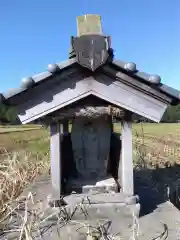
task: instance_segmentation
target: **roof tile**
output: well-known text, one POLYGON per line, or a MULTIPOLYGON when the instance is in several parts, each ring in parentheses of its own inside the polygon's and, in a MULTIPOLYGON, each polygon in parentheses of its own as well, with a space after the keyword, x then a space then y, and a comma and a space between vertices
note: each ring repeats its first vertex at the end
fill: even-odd
MULTIPOLYGON (((180 91, 179 91, 161 83, 160 84, 161 78, 157 75, 151 75, 143 72, 139 72, 136 68, 136 64, 132 62, 126 62, 114 59, 111 64, 120 70, 118 71, 125 71, 127 75, 131 75, 131 77, 133 77, 141 81, 166 94, 170 96, 179 102, 180 102, 180 91)), ((54 64, 50 64, 48 67, 48 71, 37 74, 31 77, 26 78, 22 80, 22 82, 21 86, 17 89, 12 89, 8 91, 8 92, 4 94, 0 94, 0 101, 1 103, 4 99, 8 99, 26 90, 34 84, 39 83, 44 80, 46 80, 51 77, 55 74, 60 72, 60 70, 62 70, 73 65, 73 64, 77 63, 76 58, 74 58, 58 63, 54 64)))

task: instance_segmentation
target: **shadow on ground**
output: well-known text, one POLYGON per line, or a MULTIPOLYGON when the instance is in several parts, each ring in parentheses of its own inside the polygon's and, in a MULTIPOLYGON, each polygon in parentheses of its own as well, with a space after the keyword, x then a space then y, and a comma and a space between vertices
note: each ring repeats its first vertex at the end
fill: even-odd
POLYGON ((179 200, 180 192, 180 165, 176 164, 175 165, 167 168, 145 169, 136 170, 134 171, 135 193, 139 195, 141 205, 141 209, 140 216, 143 216, 152 212, 156 209, 158 205, 165 202, 169 199, 179 210, 180 208, 180 198, 179 200))

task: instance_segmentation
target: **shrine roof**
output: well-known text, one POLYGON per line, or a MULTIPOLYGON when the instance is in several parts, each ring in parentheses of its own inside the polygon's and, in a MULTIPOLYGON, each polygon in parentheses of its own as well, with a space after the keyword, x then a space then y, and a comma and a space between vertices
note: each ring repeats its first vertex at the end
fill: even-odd
MULTIPOLYGON (((131 62, 127 62, 116 60, 115 59, 110 62, 102 66, 98 71, 106 72, 106 68, 114 70, 115 77, 121 78, 121 76, 118 76, 118 72, 126 75, 127 76, 131 77, 131 83, 133 78, 139 82, 139 88, 141 88, 141 83, 145 83, 143 85, 147 86, 147 89, 144 89, 148 92, 151 89, 159 90, 157 91, 166 95, 172 99, 171 104, 175 105, 180 103, 180 91, 173 88, 162 83, 160 77, 156 75, 151 75, 140 71, 136 69, 136 64, 131 62)), ((77 62, 75 57, 66 61, 54 64, 49 64, 47 70, 47 71, 31 76, 33 77, 24 78, 20 86, 16 89, 12 89, 5 93, 0 93, 0 103, 9 104, 9 101, 17 95, 20 95, 27 91, 31 88, 31 89, 38 85, 42 84, 46 81, 63 72, 67 72, 65 70, 73 67, 77 68, 82 68, 77 62)), ((92 71, 92 75, 94 74, 92 71)), ((125 81, 126 83, 126 78, 125 81)), ((128 85, 128 80, 127 83, 128 85)))

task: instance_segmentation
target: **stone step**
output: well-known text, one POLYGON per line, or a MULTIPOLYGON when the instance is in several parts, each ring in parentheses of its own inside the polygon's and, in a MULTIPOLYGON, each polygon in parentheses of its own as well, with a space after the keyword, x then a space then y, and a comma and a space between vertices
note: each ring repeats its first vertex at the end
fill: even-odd
MULTIPOLYGON (((95 219, 107 219, 110 217, 115 219, 117 215, 123 217, 129 216, 132 217, 132 211, 136 211, 136 215, 140 215, 139 214, 140 209, 137 210, 138 197, 136 196, 132 196, 130 197, 125 195, 121 193, 103 193, 91 194, 93 193, 85 195, 83 194, 72 194, 63 198, 63 203, 65 208, 68 215, 73 217, 73 219, 78 219, 80 220, 85 219, 88 217, 90 219, 94 218, 95 219)), ((57 203, 56 208, 58 205, 57 203)))
MULTIPOLYGON (((102 239, 102 232, 105 233, 110 236, 116 235, 116 239, 127 240, 131 239, 131 238, 133 234, 133 220, 131 219, 125 220, 121 221, 121 219, 118 219, 118 221, 114 221, 94 220, 72 221, 62 227, 62 226, 58 224, 54 225, 45 232, 44 232, 43 236, 43 240, 57 240, 61 239, 66 240, 83 240, 88 239, 87 235, 88 231, 91 235, 98 237, 99 238, 92 238, 95 239, 102 239)), ((36 234, 34 234, 33 239, 37 240, 41 240, 42 238, 36 234)), ((113 238, 108 238, 111 239, 113 238)))
POLYGON ((96 192, 98 193, 80 194, 72 194, 65 197, 64 196, 64 201, 68 204, 79 203, 77 202, 89 203, 93 204, 102 203, 120 203, 129 205, 134 204, 136 204, 139 200, 137 195, 133 196, 128 196, 122 193, 100 193, 96 192))
MULTIPOLYGON (((91 236, 98 237, 96 238, 92 238, 95 239, 103 239, 102 237, 102 232, 107 233, 111 238, 103 238, 106 239, 115 239, 111 236, 116 235, 116 240, 117 239, 126 240, 128 240, 132 238, 133 232, 132 220, 130 221, 117 222, 105 221, 98 220, 98 221, 93 220, 89 220, 87 221, 80 221, 72 222, 62 227, 57 226, 53 226, 51 230, 52 231, 48 230, 43 236, 43 240, 51 240, 49 239, 57 240, 61 239, 66 240, 83 240, 88 239, 87 236, 88 231, 89 231, 91 236), (103 229, 104 226, 104 231, 103 229)), ((40 238, 36 238, 36 240, 40 240, 40 238)))
POLYGON ((64 208, 67 214, 73 219, 79 220, 92 219, 107 219, 111 218, 113 219, 117 217, 124 218, 128 217, 132 218, 133 213, 135 213, 135 215, 139 216, 140 208, 138 203, 137 205, 137 196, 133 196, 129 197, 121 193, 107 194, 108 193, 104 194, 100 193, 98 194, 91 194, 87 195, 79 194, 72 194, 68 196, 64 197, 63 201, 65 205, 64 208))
POLYGON ((91 180, 73 179, 69 180, 69 181, 66 186, 66 190, 67 192, 71 192, 82 193, 87 194, 93 191, 94 192, 104 193, 111 192, 118 192, 119 187, 117 186, 119 185, 115 179, 111 177, 108 177, 110 178, 96 180, 91 180))
POLYGON ((128 218, 132 219, 133 213, 134 211, 135 213, 135 214, 139 215, 139 206, 138 204, 130 205, 126 205, 122 203, 101 203, 97 204, 80 204, 75 206, 73 205, 68 205, 66 208, 67 212, 69 216, 72 216, 72 219, 76 220, 95 219, 113 219, 120 218, 125 219, 123 218, 128 218))
MULTIPOLYGON (((71 240, 69 239, 75 240, 86 239, 87 234, 88 230, 91 234, 100 235, 100 231, 105 231, 111 235, 116 234, 120 237, 116 239, 124 239, 129 240, 133 233, 134 220, 133 211, 135 208, 139 208, 139 206, 133 205, 124 205, 120 203, 105 203, 101 204, 83 204, 82 209, 80 205, 77 209, 73 208, 76 206, 66 206, 66 212, 70 218, 67 223, 63 225, 61 221, 58 221, 58 218, 54 216, 45 221, 45 226, 41 226, 41 228, 52 225, 51 229, 48 229, 43 235, 43 240, 47 240, 51 239, 56 240, 56 239, 71 240), (54 221, 57 224, 53 225, 54 221), (74 215, 70 215, 73 213, 74 211, 74 215), (88 213, 86 216, 85 212, 88 213)), ((59 208, 54 208, 54 211, 58 214, 59 208)), ((40 240, 40 237, 34 235, 36 240, 40 240)))

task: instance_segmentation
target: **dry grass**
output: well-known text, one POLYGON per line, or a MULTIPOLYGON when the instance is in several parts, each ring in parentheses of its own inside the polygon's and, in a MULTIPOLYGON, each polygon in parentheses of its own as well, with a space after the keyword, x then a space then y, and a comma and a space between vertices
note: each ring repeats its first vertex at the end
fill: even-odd
POLYGON ((15 152, 11 155, 7 156, 7 158, 3 160, 1 164, 0 165, 0 213, 2 216, 5 212, 6 214, 8 204, 13 200, 19 196, 27 185, 31 182, 38 176, 42 174, 48 174, 49 172, 49 159, 48 155, 46 156, 37 155, 33 154, 22 151, 20 152, 15 152))
POLYGON ((14 132, 29 131, 39 129, 42 127, 39 125, 30 125, 26 124, 28 125, 21 125, 15 126, 17 125, 8 126, 4 126, 0 125, 0 133, 5 133, 14 132))
MULTIPOLYGON (((0 213, 0 229, 3 221, 12 218, 12 213, 11 204, 22 192, 27 185, 40 175, 49 173, 49 143, 48 130, 44 129, 26 131, 20 131, 16 132, 10 131, 0 134, 0 213)), ((155 181, 165 184, 169 183, 178 179, 180 172, 178 165, 180 161, 180 124, 134 124, 133 128, 134 162, 135 168, 144 167, 151 169, 159 169, 154 175, 155 181)), ((17 207, 20 203, 16 201, 16 209, 12 210, 20 215, 21 222, 18 228, 18 232, 21 237, 30 240, 32 239, 31 233, 31 229, 36 227, 38 217, 40 212, 33 215, 34 217, 32 221, 32 214, 28 215, 28 206, 27 202, 31 200, 27 200, 22 202, 24 213, 17 213, 17 207)), ((118 133, 120 130, 119 125, 115 124, 114 128, 118 133)), ((113 237, 108 239, 121 239, 113 237)), ((58 222, 59 218, 55 221, 58 222)))
POLYGON ((49 134, 47 129, 41 128, 42 129, 38 129, 29 131, 8 132, 4 133, 0 133, 0 154, 4 154, 15 151, 27 150, 29 152, 34 152, 38 153, 45 154, 49 152, 49 134))
MULTIPOLYGON (((46 234, 50 235, 49 229, 55 226, 57 231, 56 236, 58 236, 58 239, 64 239, 62 231, 61 231, 63 227, 67 228, 72 225, 76 232, 80 233, 85 237, 82 239, 93 240, 121 240, 121 233, 109 234, 109 228, 111 224, 111 221, 99 220, 93 225, 88 224, 88 212, 84 203, 84 200, 88 201, 88 197, 84 197, 81 202, 77 203, 72 206, 71 211, 65 206, 60 207, 57 211, 47 215, 48 209, 44 206, 39 208, 35 207, 32 211, 32 206, 35 206, 33 196, 30 192, 27 197, 23 199, 16 201, 14 205, 12 203, 8 208, 9 212, 0 222, 0 237, 8 236, 8 239, 31 240, 35 237, 40 237, 37 239, 43 239, 46 234), (84 221, 76 221, 72 219, 78 210, 82 211, 84 215, 84 221)), ((133 224, 131 228, 132 236, 131 240, 137 240, 139 233, 139 225, 138 220, 136 215, 132 211, 132 216, 133 224)), ((162 235, 166 234, 165 230, 162 235)))

